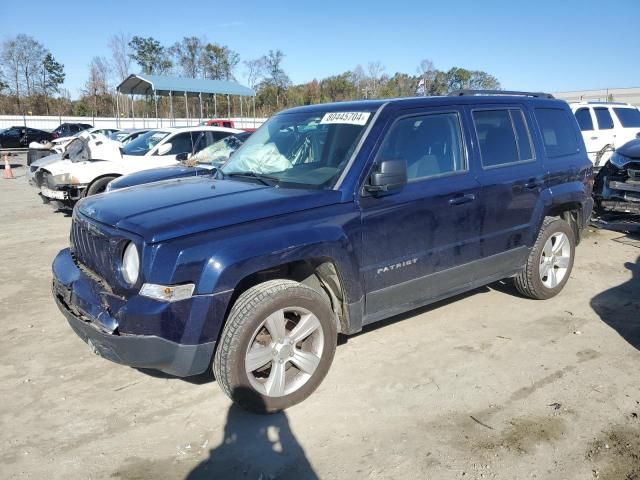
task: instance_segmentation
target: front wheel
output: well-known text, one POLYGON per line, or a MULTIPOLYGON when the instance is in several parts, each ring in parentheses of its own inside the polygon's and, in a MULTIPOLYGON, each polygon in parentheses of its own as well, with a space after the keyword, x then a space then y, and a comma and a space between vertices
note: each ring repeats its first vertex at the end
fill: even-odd
POLYGON ((537 299, 548 299, 558 294, 562 289, 568 280, 573 267, 575 248, 575 237, 571 226, 564 220, 553 217, 546 217, 523 271, 515 279, 515 286, 520 293, 530 298, 537 299))
POLYGON ((328 301, 321 293, 305 285, 289 280, 271 280, 255 286, 242 293, 234 304, 220 338, 214 359, 213 368, 215 377, 226 394, 241 407, 255 412, 268 413, 279 411, 302 401, 315 390, 327 374, 335 353, 337 341, 337 332, 335 316, 328 301))
POLYGON ((110 176, 104 177, 99 179, 95 181, 88 187, 86 192, 86 196, 90 196, 101 193, 105 192, 107 186, 109 182, 117 177, 110 176))

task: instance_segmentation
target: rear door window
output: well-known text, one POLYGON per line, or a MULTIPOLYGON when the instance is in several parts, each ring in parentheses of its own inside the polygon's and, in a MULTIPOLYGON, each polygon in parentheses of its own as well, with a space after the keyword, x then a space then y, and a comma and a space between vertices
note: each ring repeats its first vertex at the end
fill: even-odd
POLYGON ((602 130, 613 129, 614 125, 613 120, 607 107, 595 107, 594 110, 596 117, 599 129, 602 130))
POLYGON ((507 165, 520 162, 533 160, 534 156, 529 131, 522 111, 518 108, 504 108, 506 109, 474 110, 472 114, 475 128, 480 148, 483 167, 487 168, 507 165))
POLYGON ((622 126, 626 128, 631 128, 640 127, 640 111, 636 108, 613 108, 615 113, 622 126))
POLYGON ((579 146, 574 125, 575 120, 566 110, 559 108, 536 108, 535 111, 542 136, 546 153, 548 157, 556 157, 573 154, 579 151, 579 146))
POLYGON ((579 108, 575 113, 575 116, 581 131, 590 131, 594 130, 593 126, 593 122, 589 108, 579 108))
POLYGON ((191 153, 193 149, 192 139, 191 132, 184 132, 176 135, 169 139, 168 138, 168 142, 171 143, 171 148, 167 155, 176 155, 182 153, 191 153))

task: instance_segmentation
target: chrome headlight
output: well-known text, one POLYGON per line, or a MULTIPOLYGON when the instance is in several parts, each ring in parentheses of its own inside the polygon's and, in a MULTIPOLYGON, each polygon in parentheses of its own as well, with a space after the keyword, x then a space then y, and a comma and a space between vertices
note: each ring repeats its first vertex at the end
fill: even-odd
POLYGON ((140 261, 137 248, 133 242, 129 242, 124 251, 122 259, 121 271, 124 279, 129 285, 133 286, 138 281, 140 261))
POLYGON ((631 159, 620 154, 616 152, 614 152, 610 158, 609 161, 615 166, 621 169, 628 163, 631 162, 631 159))

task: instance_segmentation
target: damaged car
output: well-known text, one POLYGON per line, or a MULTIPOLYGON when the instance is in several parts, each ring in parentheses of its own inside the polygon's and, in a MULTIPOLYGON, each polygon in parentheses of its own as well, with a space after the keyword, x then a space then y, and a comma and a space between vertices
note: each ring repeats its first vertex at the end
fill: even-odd
POLYGON ((190 128, 175 128, 151 130, 121 148, 119 143, 103 137, 100 141, 83 143, 81 152, 75 156, 69 156, 40 168, 35 174, 35 183, 40 189, 40 194, 43 201, 59 209, 70 208, 81 198, 104 192, 109 182, 120 176, 135 172, 180 163, 176 158, 179 154, 195 151, 226 136, 239 132, 238 130, 215 127, 194 127, 190 128))
POLYGON ((597 212, 601 214, 606 213, 625 213, 640 215, 640 139, 631 141, 616 149, 609 159, 599 171, 595 179, 594 192, 597 212))
POLYGON ((187 154, 178 155, 177 160, 185 160, 181 164, 141 171, 122 176, 110 182, 107 186, 106 191, 111 191, 119 189, 148 183, 202 175, 211 175, 228 161, 230 157, 244 142, 250 136, 252 132, 243 132, 230 135, 191 155, 187 154))

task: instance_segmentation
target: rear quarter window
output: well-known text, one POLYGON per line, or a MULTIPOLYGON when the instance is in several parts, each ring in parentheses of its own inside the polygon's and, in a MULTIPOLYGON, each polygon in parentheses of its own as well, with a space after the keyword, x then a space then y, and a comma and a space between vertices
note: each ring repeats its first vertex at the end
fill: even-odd
POLYGON ((613 108, 615 113, 622 126, 626 128, 640 127, 640 110, 633 108, 613 108))
POLYGON ((556 157, 574 154, 579 151, 579 145, 576 134, 575 125, 575 118, 571 115, 566 110, 558 108, 535 108, 536 116, 542 137, 547 157, 556 157))

